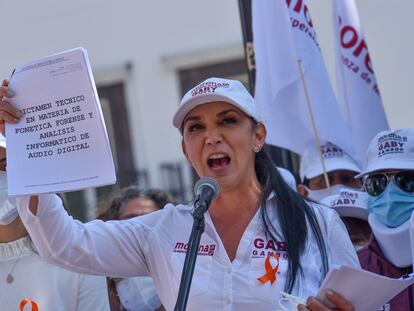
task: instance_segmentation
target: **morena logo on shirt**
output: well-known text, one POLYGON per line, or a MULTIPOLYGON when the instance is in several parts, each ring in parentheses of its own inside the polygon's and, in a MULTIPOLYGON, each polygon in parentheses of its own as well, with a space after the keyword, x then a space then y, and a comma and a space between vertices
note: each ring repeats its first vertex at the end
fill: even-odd
POLYGON ((205 82, 201 84, 196 87, 191 91, 191 95, 194 96, 209 93, 215 93, 216 89, 219 88, 227 88, 229 87, 229 83, 223 83, 215 82, 209 81, 211 82, 205 82))
MULTIPOLYGON (((198 255, 205 256, 213 256, 216 248, 216 245, 214 244, 200 244, 199 248, 198 249, 198 255)), ((184 253, 186 253, 188 248, 188 243, 186 243, 178 241, 175 246, 173 252, 184 253)))
POLYGON ((343 150, 335 145, 329 142, 326 144, 321 146, 321 150, 322 154, 325 159, 332 158, 339 158, 343 157, 343 150))
POLYGON ((273 254, 279 254, 281 260, 282 259, 286 259, 288 258, 288 254, 286 252, 286 242, 279 241, 275 241, 271 239, 269 240, 260 237, 256 237, 258 238, 255 238, 253 243, 252 258, 264 258, 269 256, 273 254))
POLYGON ((404 153, 404 145, 408 140, 409 139, 405 136, 401 136, 394 133, 390 133, 382 136, 378 138, 377 144, 377 148, 378 152, 376 156, 381 157, 388 154, 395 154, 404 153))

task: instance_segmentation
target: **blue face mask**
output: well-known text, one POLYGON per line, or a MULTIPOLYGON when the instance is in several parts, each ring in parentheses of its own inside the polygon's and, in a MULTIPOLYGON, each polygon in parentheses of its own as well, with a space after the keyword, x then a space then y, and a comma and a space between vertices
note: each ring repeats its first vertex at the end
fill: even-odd
POLYGON ((375 214, 382 223, 388 227, 393 228, 398 227, 409 219, 414 209, 414 194, 412 194, 405 192, 395 185, 394 181, 391 181, 385 190, 378 197, 369 196, 368 201, 368 212, 375 214))

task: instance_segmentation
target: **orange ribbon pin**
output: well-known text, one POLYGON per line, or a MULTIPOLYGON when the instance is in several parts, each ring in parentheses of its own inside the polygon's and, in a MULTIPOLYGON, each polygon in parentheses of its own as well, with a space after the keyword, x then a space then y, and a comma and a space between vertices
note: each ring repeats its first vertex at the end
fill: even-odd
POLYGON ((270 281, 272 285, 276 280, 276 274, 278 270, 279 266, 279 254, 275 254, 273 253, 268 256, 265 261, 265 265, 266 273, 262 276, 258 278, 258 281, 263 284, 269 281, 270 281), (274 268, 272 266, 270 260, 273 257, 277 262, 277 263, 274 268))
POLYGON ((20 311, 23 311, 26 304, 32 303, 30 304, 32 304, 32 311, 39 311, 38 306, 36 302, 30 299, 26 298, 24 299, 20 302, 20 311))

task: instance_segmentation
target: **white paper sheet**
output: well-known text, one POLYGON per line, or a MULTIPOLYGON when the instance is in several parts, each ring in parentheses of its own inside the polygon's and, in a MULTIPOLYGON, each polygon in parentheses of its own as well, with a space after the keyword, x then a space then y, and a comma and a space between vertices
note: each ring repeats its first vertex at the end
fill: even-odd
POLYGON ((26 63, 16 68, 9 85, 10 89, 15 95, 11 103, 25 114, 19 124, 6 124, 7 154, 8 190, 9 195, 19 195, 68 191, 116 183, 116 178, 113 160, 105 125, 86 50, 78 48, 26 63))
POLYGON ((334 307, 327 299, 325 294, 327 290, 331 290, 340 294, 354 305, 354 309, 358 311, 373 311, 378 310, 395 296, 410 285, 414 283, 414 277, 410 277, 405 279, 394 279, 386 277, 364 270, 342 266, 339 268, 334 268, 330 270, 318 292, 316 297, 329 306, 334 307))

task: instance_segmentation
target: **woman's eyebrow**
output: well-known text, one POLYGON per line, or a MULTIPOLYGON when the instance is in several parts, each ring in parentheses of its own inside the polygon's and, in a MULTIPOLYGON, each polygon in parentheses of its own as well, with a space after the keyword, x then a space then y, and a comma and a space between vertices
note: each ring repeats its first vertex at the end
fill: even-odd
POLYGON ((190 121, 197 121, 201 120, 201 116, 191 116, 187 117, 185 120, 184 118, 183 124, 183 128, 187 122, 190 121))
MULTIPOLYGON (((190 121, 199 121, 203 118, 201 116, 197 116, 197 115, 195 116, 190 116, 185 119, 184 118, 183 124, 183 128, 187 122, 190 121)), ((240 114, 240 112, 235 109, 229 109, 222 111, 217 114, 218 117, 221 117, 226 114, 232 112, 236 112, 234 113, 240 114)))
POLYGON ((240 112, 234 109, 227 109, 229 110, 225 110, 217 114, 217 116, 222 116, 230 112, 237 112, 235 113, 240 114, 240 112))

